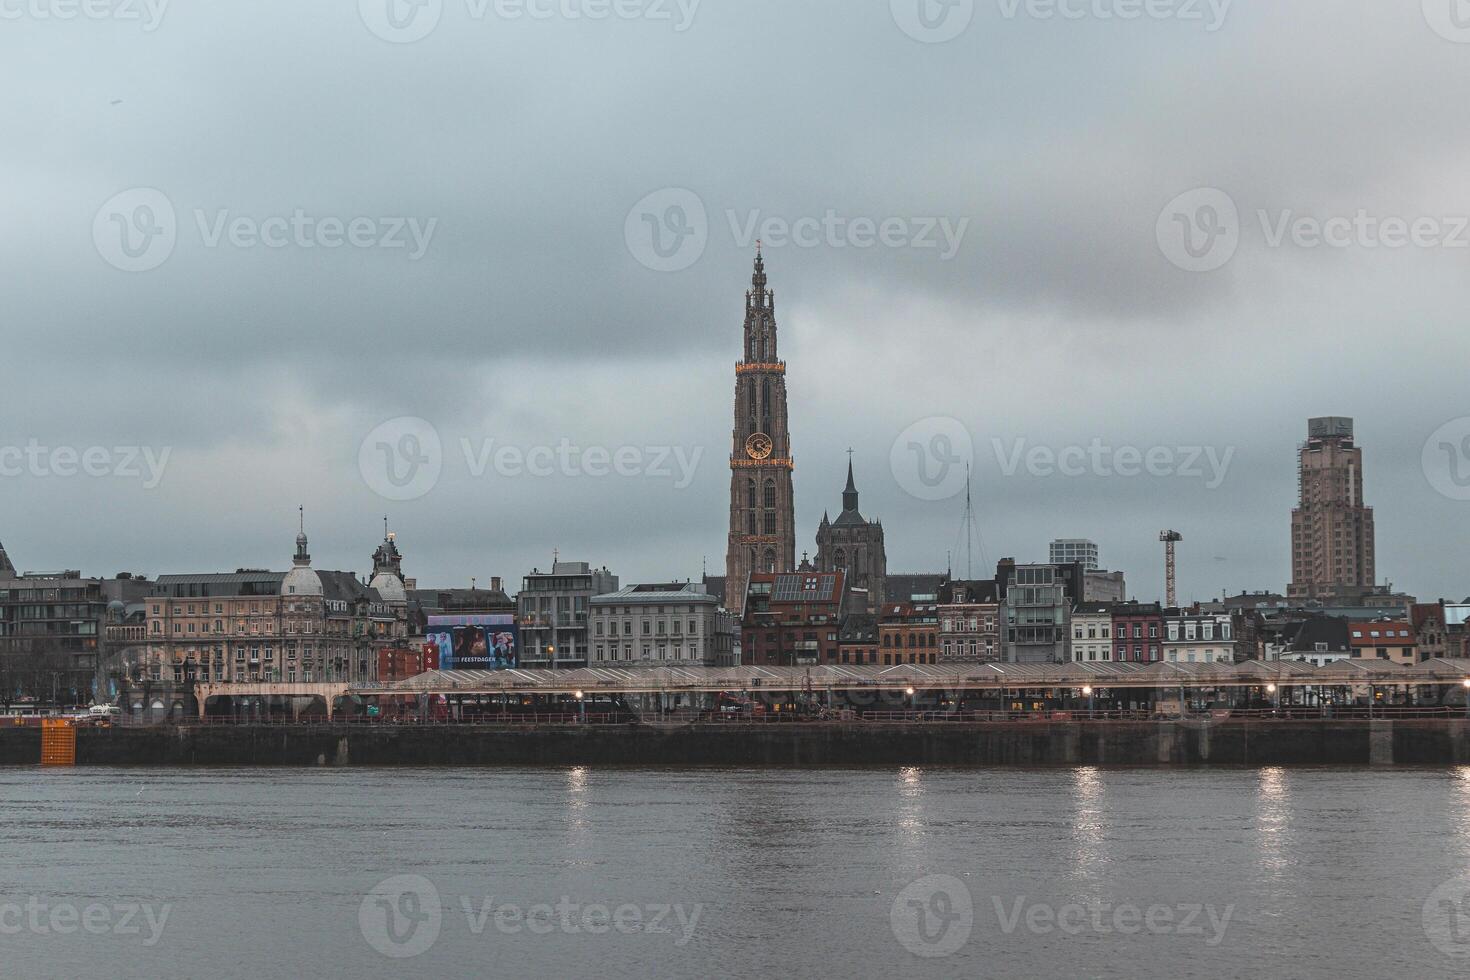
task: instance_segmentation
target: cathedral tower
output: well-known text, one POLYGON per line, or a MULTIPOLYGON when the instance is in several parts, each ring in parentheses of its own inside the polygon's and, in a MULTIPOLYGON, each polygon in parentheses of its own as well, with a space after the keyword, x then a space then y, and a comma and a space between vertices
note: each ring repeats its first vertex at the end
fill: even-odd
POLYGON ((773 290, 768 290, 763 258, 758 245, 751 288, 746 294, 743 357, 736 367, 729 533, 724 600, 727 610, 740 612, 750 574, 757 572, 783 572, 795 569, 795 532, 792 475, 794 469, 787 418, 786 365, 779 359, 773 290))
POLYGON ((859 511, 859 494, 855 484, 850 449, 847 482, 842 496, 843 508, 837 519, 832 522, 825 513, 816 535, 817 549, 816 567, 820 571, 846 571, 850 586, 867 590, 869 611, 877 613, 883 602, 886 583, 886 556, 883 527, 879 521, 867 521, 859 511))

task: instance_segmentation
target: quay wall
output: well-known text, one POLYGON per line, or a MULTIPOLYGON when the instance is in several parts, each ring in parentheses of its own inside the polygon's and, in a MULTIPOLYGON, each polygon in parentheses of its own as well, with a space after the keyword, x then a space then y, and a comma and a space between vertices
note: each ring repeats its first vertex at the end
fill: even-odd
MULTIPOLYGON (((981 767, 1110 766, 1153 767, 1227 765, 1470 765, 1470 722, 1463 720, 1250 720, 1074 721, 967 723, 832 722, 792 724, 709 723, 667 728, 598 725, 534 728, 500 725, 171 725, 152 727, 80 728, 77 733, 78 765, 199 766, 772 766, 952 765, 981 767)), ((40 758, 40 730, 33 728, 0 729, 0 764, 36 765, 40 758)))

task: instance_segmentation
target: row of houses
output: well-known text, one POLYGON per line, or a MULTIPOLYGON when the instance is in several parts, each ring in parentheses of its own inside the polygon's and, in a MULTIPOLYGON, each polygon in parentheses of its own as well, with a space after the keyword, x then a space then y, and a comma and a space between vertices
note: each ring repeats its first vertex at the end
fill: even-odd
POLYGON ((793 572, 751 574, 734 593, 743 597, 735 610, 725 608, 725 579, 623 585, 608 568, 556 559, 548 570, 532 569, 513 598, 496 578, 467 589, 421 589, 405 575, 394 535, 387 532, 373 557, 372 577, 312 568, 303 523, 289 572, 242 569, 227 573, 84 579, 72 572, 22 576, 0 562, 0 695, 77 703, 108 696, 108 684, 240 681, 306 682, 395 680, 434 667, 430 624, 490 618, 516 628, 516 666, 532 668, 765 665, 770 666, 1004 663, 1199 664, 1279 659, 1321 666, 1343 659, 1379 659, 1402 664, 1466 655, 1470 602, 1414 603, 1387 596, 1380 604, 1327 609, 1268 593, 1244 594, 1180 609, 1129 601, 1099 602, 1081 563, 1024 564, 1002 559, 991 579, 955 579, 943 574, 887 575, 876 598, 845 570, 818 570, 809 561, 793 572))

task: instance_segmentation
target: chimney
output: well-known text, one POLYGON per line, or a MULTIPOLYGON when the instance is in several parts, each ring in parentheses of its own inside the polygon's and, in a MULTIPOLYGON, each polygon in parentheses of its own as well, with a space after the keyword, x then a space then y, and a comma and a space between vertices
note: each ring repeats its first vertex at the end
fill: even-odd
POLYGON ((502 591, 502 578, 499 576, 491 576, 491 591, 502 591))

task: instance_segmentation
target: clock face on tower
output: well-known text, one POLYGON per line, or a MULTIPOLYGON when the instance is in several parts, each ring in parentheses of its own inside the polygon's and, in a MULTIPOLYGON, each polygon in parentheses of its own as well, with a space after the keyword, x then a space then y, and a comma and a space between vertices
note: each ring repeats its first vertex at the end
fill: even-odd
POLYGON ((764 460, 770 456, 773 448, 772 439, 764 433, 757 432, 751 435, 745 443, 745 448, 749 457, 756 460, 764 460))

